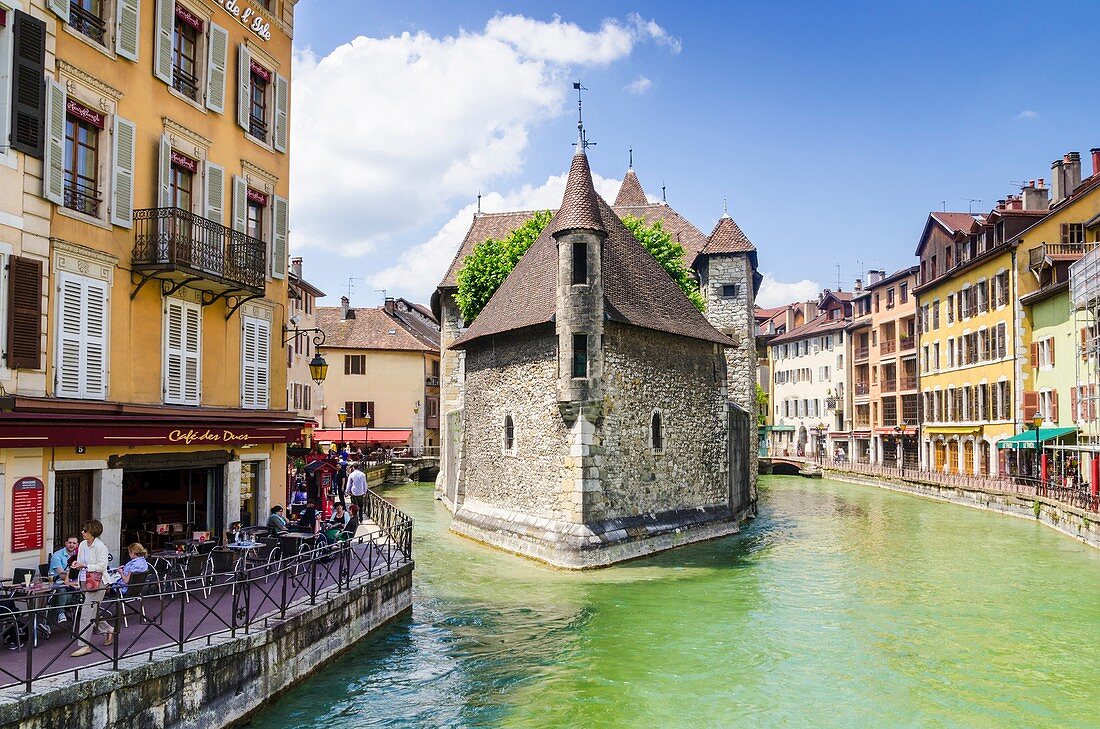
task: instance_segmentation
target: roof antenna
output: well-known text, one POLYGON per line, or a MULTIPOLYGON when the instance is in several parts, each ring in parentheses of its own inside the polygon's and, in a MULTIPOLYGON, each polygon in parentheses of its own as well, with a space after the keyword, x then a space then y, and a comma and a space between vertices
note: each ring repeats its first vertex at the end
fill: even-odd
POLYGON ((582 104, 582 99, 581 92, 589 90, 578 81, 573 83, 573 88, 578 92, 578 140, 576 144, 579 152, 583 153, 584 150, 590 146, 595 146, 597 143, 588 141, 586 137, 583 125, 582 104))
POLYGON ((842 283, 841 268, 841 264, 837 263, 836 265, 837 275, 837 286, 836 291, 842 291, 842 283))
POLYGON ((477 215, 481 216, 481 207, 482 195, 480 190, 477 195, 477 215))
POLYGON ((973 211, 972 209, 973 203, 977 202, 978 203, 982 202, 981 199, 962 198, 968 201, 968 211, 971 215, 973 211))
POLYGON ((946 212, 946 201, 941 201, 941 204, 943 208, 943 212, 946 212))
POLYGON ((633 167, 633 158, 632 156, 633 152, 632 147, 628 149, 629 156, 629 160, 628 169, 632 169, 633 167))
POLYGON ((379 292, 383 294, 383 296, 384 302, 387 297, 387 289, 378 289, 373 291, 378 292, 379 292))

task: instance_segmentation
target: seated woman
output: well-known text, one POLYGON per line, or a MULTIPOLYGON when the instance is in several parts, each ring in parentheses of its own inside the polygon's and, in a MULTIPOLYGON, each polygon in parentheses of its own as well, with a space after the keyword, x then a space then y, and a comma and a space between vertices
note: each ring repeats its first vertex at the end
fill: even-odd
POLYGON ((111 586, 121 595, 126 595, 132 574, 149 572, 149 565, 146 559, 148 553, 142 544, 136 542, 129 545, 127 549, 130 559, 117 570, 118 579, 111 586))
POLYGON ((289 525, 287 520, 283 514, 283 507, 279 505, 275 505, 271 510, 269 517, 266 524, 273 534, 289 530, 289 525))
POLYGON ((344 510, 344 505, 340 503, 336 503, 331 517, 324 522, 324 531, 330 541, 335 541, 340 538, 346 529, 346 525, 350 518, 350 514, 344 510))
POLYGON ((359 507, 353 504, 349 508, 349 518, 344 527, 344 530, 348 537, 353 539, 360 525, 359 516, 359 507))

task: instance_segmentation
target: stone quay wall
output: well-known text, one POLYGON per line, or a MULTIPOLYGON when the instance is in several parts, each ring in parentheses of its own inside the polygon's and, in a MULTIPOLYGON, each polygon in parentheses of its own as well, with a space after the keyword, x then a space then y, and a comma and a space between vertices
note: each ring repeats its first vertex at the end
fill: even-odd
POLYGON ((941 484, 929 481, 904 479, 877 475, 873 476, 825 468, 824 475, 829 479, 883 488, 1030 520, 1037 520, 1041 523, 1100 550, 1100 514, 1075 507, 1047 497, 1013 493, 974 485, 962 486, 941 484))
POLYGON ((308 600, 288 611, 286 621, 272 620, 268 628, 255 629, 249 634, 194 642, 178 654, 174 646, 156 651, 151 662, 147 653, 125 659, 116 673, 107 666, 82 670, 77 681, 70 673, 36 682, 34 694, 25 694, 19 687, 7 689, 0 696, 0 728, 5 729, 52 729, 58 727, 94 727, 98 729, 137 729, 146 727, 217 728, 241 723, 260 707, 317 670, 381 626, 411 609, 413 563, 409 564, 310 606, 308 600))

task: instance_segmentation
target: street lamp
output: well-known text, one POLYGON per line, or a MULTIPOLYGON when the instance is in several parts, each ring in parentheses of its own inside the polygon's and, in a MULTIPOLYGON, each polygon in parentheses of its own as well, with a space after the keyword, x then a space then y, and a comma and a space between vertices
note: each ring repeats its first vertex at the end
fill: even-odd
POLYGON ((315 354, 308 365, 312 379, 320 386, 327 376, 328 365, 320 353, 319 348, 323 346, 326 340, 326 334, 319 328, 300 329, 297 325, 299 316, 295 315, 290 319, 295 328, 291 329, 284 324, 282 329, 283 335, 283 346, 295 341, 303 334, 312 335, 308 337, 314 343, 315 354))
POLYGON ((1033 416, 1031 425, 1035 431, 1035 474, 1037 482, 1041 480, 1041 474, 1040 472, 1041 460, 1040 426, 1044 420, 1043 413, 1037 409, 1033 416))
POLYGON ((340 424, 341 432, 340 440, 342 446, 344 442, 344 428, 348 415, 344 407, 341 407, 338 412, 337 415, 340 424))
POLYGON ((814 429, 817 436, 817 456, 819 463, 824 461, 824 456, 825 434, 827 427, 824 423, 819 423, 814 429))
POLYGON ((327 376, 328 364, 318 352, 311 360, 308 365, 312 379, 319 385, 323 383, 327 376))
POLYGON ((904 419, 899 424, 894 427, 897 443, 896 441, 897 455, 897 467, 902 470, 904 466, 904 448, 903 441, 905 430, 907 423, 904 419))

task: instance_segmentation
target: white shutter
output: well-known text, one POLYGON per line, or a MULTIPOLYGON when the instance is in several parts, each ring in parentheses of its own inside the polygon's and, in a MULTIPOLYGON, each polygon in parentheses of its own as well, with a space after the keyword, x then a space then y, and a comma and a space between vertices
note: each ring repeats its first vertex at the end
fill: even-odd
POLYGON ((275 91, 275 107, 274 122, 273 145, 275 149, 281 152, 286 152, 287 148, 289 83, 287 78, 281 75, 276 75, 275 91))
POLYGON ((81 352, 83 337, 83 287, 81 278, 61 272, 59 276, 58 297, 57 309, 58 313, 58 338, 55 359, 55 396, 60 397, 80 398, 81 394, 81 352))
POLYGON ((43 195, 46 199, 59 205, 63 205, 64 193, 64 160, 65 120, 67 95, 65 87, 51 79, 46 79, 47 89, 45 130, 46 134, 45 153, 43 165, 43 195))
POLYGON ((241 407, 252 409, 267 409, 269 402, 269 386, 270 324, 263 320, 251 317, 242 317, 242 330, 241 407))
POLYGON ((288 218, 288 203, 286 199, 274 195, 272 208, 273 212, 273 224, 271 274, 272 278, 286 278, 287 254, 288 218))
POLYGON ((232 181, 232 192, 233 196, 232 200, 233 230, 243 233, 247 231, 247 185, 246 181, 243 177, 234 175, 232 181))
POLYGON ((164 368, 164 402, 173 404, 199 405, 201 396, 201 309, 197 304, 168 297, 165 301, 164 368))
POLYGON ((154 76, 171 86, 173 82, 173 38, 175 19, 175 0, 156 0, 154 44, 154 76))
POLYGON ((171 188, 171 143, 168 135, 162 135, 159 142, 158 173, 159 190, 158 199, 158 206, 164 208, 170 207, 172 203, 171 188))
POLYGON ((205 211, 204 217, 219 224, 224 226, 224 167, 208 161, 205 165, 204 196, 205 211))
POLYGON ((89 399, 105 399, 107 394, 107 369, 109 306, 109 291, 106 282, 91 280, 85 280, 84 319, 85 327, 83 357, 83 390, 82 397, 89 399))
POLYGON ((206 107, 218 113, 224 113, 225 92, 228 58, 228 32, 216 24, 210 24, 209 37, 206 107))
POLYGON ((69 0, 47 0, 47 7, 66 22, 68 22, 70 15, 70 4, 69 0))
POLYGON ((58 338, 55 365, 55 395, 59 397, 106 399, 108 374, 109 286, 104 282, 62 272, 59 275, 58 300, 58 338))
POLYGON ((116 49, 117 54, 132 61, 137 61, 140 35, 140 0, 117 0, 116 49))
POLYGON ((239 47, 237 112, 239 125, 247 131, 249 127, 250 93, 251 65, 251 55, 243 42, 239 47))
POLYGON ((133 210, 133 182, 136 127, 133 123, 116 115, 114 122, 112 168, 112 191, 111 222, 116 225, 127 228, 132 228, 133 210))

